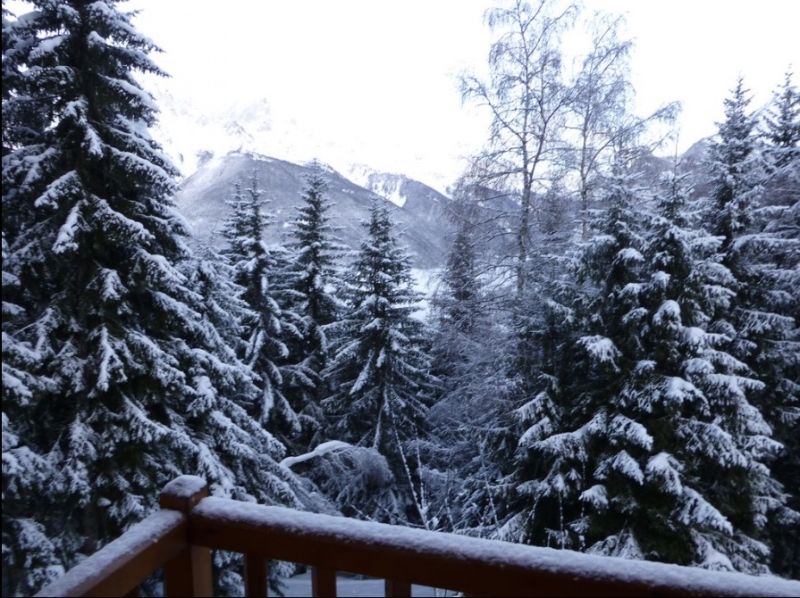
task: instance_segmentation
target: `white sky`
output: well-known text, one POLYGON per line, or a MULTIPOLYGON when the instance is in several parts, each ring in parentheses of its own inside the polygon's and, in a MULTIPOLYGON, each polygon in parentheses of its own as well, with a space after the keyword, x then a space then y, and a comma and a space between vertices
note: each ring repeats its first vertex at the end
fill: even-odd
MULTIPOLYGON (((402 172, 424 180, 433 176, 455 179, 461 167, 460 157, 477 149, 484 137, 486 121, 474 108, 462 107, 456 77, 462 69, 484 70, 491 37, 481 18, 491 0, 134 0, 122 6, 141 9, 136 24, 166 51, 156 61, 173 76, 168 85, 173 95, 209 109, 266 97, 276 118, 295 119, 323 145, 345 147, 356 160, 382 170, 402 172)), ((754 94, 753 108, 766 102, 790 63, 800 72, 800 0, 586 0, 587 8, 627 14, 629 32, 637 44, 632 57, 632 74, 641 113, 673 99, 683 102, 680 139, 681 150, 715 130, 714 122, 721 118, 722 101, 740 73, 754 94)))

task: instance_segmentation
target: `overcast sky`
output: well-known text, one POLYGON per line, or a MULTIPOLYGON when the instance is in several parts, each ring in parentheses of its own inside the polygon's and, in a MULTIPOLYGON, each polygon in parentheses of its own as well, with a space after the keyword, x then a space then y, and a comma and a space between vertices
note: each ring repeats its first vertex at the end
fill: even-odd
MULTIPOLYGON (((132 0, 126 6, 141 9, 137 26, 166 51, 156 59, 173 76, 168 84, 173 94, 212 109, 238 99, 239 103, 266 97, 276 118, 294 118, 320 139, 350 148, 355 159, 378 168, 416 175, 437 171, 454 179, 460 166, 459 157, 476 149, 484 137, 486 120, 461 104, 456 75, 464 69, 484 70, 491 37, 481 18, 490 0, 132 0)), ((587 0, 586 7, 627 14, 629 34, 637 41, 632 57, 632 73, 640 113, 671 100, 683 102, 680 139, 682 149, 715 130, 714 122, 721 118, 722 100, 740 73, 755 96, 753 106, 766 103, 790 62, 800 72, 800 0, 587 0)))

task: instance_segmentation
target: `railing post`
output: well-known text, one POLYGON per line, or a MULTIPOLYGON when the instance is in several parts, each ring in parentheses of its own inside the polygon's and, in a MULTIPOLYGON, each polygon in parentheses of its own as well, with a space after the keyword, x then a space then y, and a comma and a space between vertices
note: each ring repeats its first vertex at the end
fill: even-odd
MULTIPOLYGON (((213 596, 212 561, 210 548, 191 546, 191 538, 187 536, 187 545, 179 554, 164 565, 165 596, 213 596)), ((164 486, 159 499, 161 508, 180 511, 188 516, 195 505, 208 495, 208 489, 204 480, 195 476, 181 476, 164 486)))
POLYGON ((336 571, 331 569, 316 567, 312 567, 312 597, 331 597, 335 598, 337 594, 336 581, 336 571))
POLYGON ((245 554, 244 573, 245 571, 245 596, 252 597, 266 597, 268 594, 267 579, 267 562, 265 558, 259 555, 245 554))
POLYGON ((406 581, 391 579, 385 579, 385 597, 403 597, 407 598, 411 596, 411 584, 406 581))

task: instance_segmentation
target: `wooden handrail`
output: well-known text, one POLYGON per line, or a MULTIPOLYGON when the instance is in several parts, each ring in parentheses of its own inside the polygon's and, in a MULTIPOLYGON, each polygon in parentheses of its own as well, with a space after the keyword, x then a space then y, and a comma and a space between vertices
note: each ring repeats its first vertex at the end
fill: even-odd
POLYGON ((188 526, 187 517, 179 512, 164 510, 156 512, 132 527, 128 531, 70 570, 63 576, 40 591, 36 596, 120 596, 129 594, 139 586, 141 582, 177 555, 188 546, 188 526))
POLYGON ((529 546, 297 511, 281 507, 265 506, 212 497, 200 502, 190 514, 191 541, 195 544, 342 571, 389 579, 393 588, 409 588, 411 583, 461 591, 471 595, 534 596, 579 596, 791 595, 800 593, 800 583, 733 573, 724 573, 660 563, 590 555, 569 551, 529 546))
POLYGON ((315 596, 335 596, 336 587, 335 571, 348 571, 386 579, 386 596, 409 596, 412 583, 461 591, 469 595, 566 596, 800 595, 800 582, 770 577, 758 577, 658 563, 588 555, 569 551, 527 546, 303 512, 206 496, 206 485, 201 479, 184 475, 166 486, 161 497, 162 511, 148 518, 43 590, 39 595, 123 595, 133 590, 159 566, 164 566, 166 595, 197 596, 212 595, 210 549, 229 550, 245 554, 245 583, 248 596, 267 594, 267 559, 292 561, 312 566, 312 588, 315 596))

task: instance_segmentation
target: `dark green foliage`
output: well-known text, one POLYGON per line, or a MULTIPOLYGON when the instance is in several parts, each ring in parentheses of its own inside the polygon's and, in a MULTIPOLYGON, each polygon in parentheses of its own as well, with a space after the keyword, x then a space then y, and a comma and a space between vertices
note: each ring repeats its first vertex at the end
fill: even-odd
POLYGON ((362 244, 349 290, 350 311, 342 320, 334 355, 325 375, 329 377, 332 391, 323 403, 339 438, 353 444, 375 448, 385 455, 400 485, 409 489, 404 494, 413 493, 409 461, 403 443, 424 433, 424 423, 433 382, 429 373, 429 361, 423 342, 424 326, 412 316, 418 297, 412 289, 407 256, 395 240, 386 208, 376 203, 372 205, 367 237, 362 244))
POLYGON ((300 424, 296 413, 286 398, 284 391, 284 379, 289 353, 286 343, 289 338, 299 338, 299 332, 293 323, 294 315, 280 306, 275 276, 282 268, 277 250, 267 247, 263 239, 263 228, 269 224, 269 219, 263 212, 262 192, 259 187, 254 173, 243 198, 237 186, 233 201, 233 210, 229 216, 224 234, 228 240, 228 256, 233 262, 236 282, 243 288, 242 298, 250 310, 242 323, 246 341, 243 358, 258 378, 259 396, 251 412, 264 427, 276 435, 285 443, 290 443, 300 432, 300 424))
POLYGON ((722 241, 689 229, 685 214, 686 193, 675 176, 669 179, 654 216, 642 219, 634 211, 635 191, 621 168, 609 185, 609 206, 600 220, 597 234, 584 252, 585 285, 575 300, 580 336, 564 335, 563 367, 544 381, 542 392, 518 411, 527 428, 520 438, 520 513, 509 521, 509 532, 524 541, 580 549, 595 553, 756 572, 765 570, 769 553, 761 541, 768 505, 781 501, 780 491, 764 467, 779 446, 770 439, 770 429, 751 402, 762 384, 748 376, 749 368, 725 351, 726 338, 706 331, 714 315, 730 306, 735 280, 714 255, 722 241))
POLYGON ((13 127, 4 126, 3 192, 4 236, 10 246, 3 263, 18 287, 19 318, 4 329, 20 349, 30 348, 36 383, 4 426, 10 445, 4 447, 4 483, 15 497, 36 495, 36 500, 17 501, 8 533, 4 520, 4 584, 18 592, 44 582, 60 566, 72 567, 80 553, 90 553, 154 509, 160 486, 183 472, 207 478, 215 495, 300 506, 302 494, 291 475, 274 461, 283 457, 284 447, 261 429, 234 400, 256 395, 252 372, 239 361, 209 317, 207 304, 176 266, 190 254, 183 240, 185 233, 171 201, 175 171, 146 130, 156 120, 152 97, 140 87, 132 72, 162 73, 146 55, 157 48, 133 29, 130 13, 120 12, 114 2, 42 1, 16 22, 31 36, 11 67, 13 88, 2 104, 14 116, 13 127), (24 579, 18 555, 5 551, 8 536, 38 545, 30 575, 24 579), (59 473, 51 483, 37 485, 46 466, 59 473), (6 455, 17 458, 18 468, 5 467, 6 455))
POLYGON ((772 168, 779 170, 800 159, 800 94, 793 82, 793 73, 787 70, 783 83, 774 99, 765 123, 765 134, 768 145, 768 154, 770 158, 772 168))
POLYGON ((328 423, 320 402, 327 394, 327 387, 323 372, 331 357, 331 340, 328 333, 333 331, 345 307, 338 295, 344 288, 338 270, 338 262, 345 256, 345 250, 334 238, 329 213, 332 206, 325 196, 326 188, 320 165, 314 164, 297 218, 293 224, 290 258, 286 275, 289 300, 297 317, 299 336, 289 344, 291 365, 286 376, 289 401, 298 414, 302 431, 296 446, 302 451, 309 450, 329 437, 328 423))
POLYGON ((719 124, 718 140, 711 146, 711 172, 714 184, 709 208, 709 213, 713 223, 712 233, 723 237, 723 251, 728 252, 735 237, 744 232, 751 223, 751 207, 758 194, 758 177, 761 166, 759 154, 755 150, 756 119, 747 111, 750 99, 740 77, 730 97, 725 99, 725 120, 719 124))

